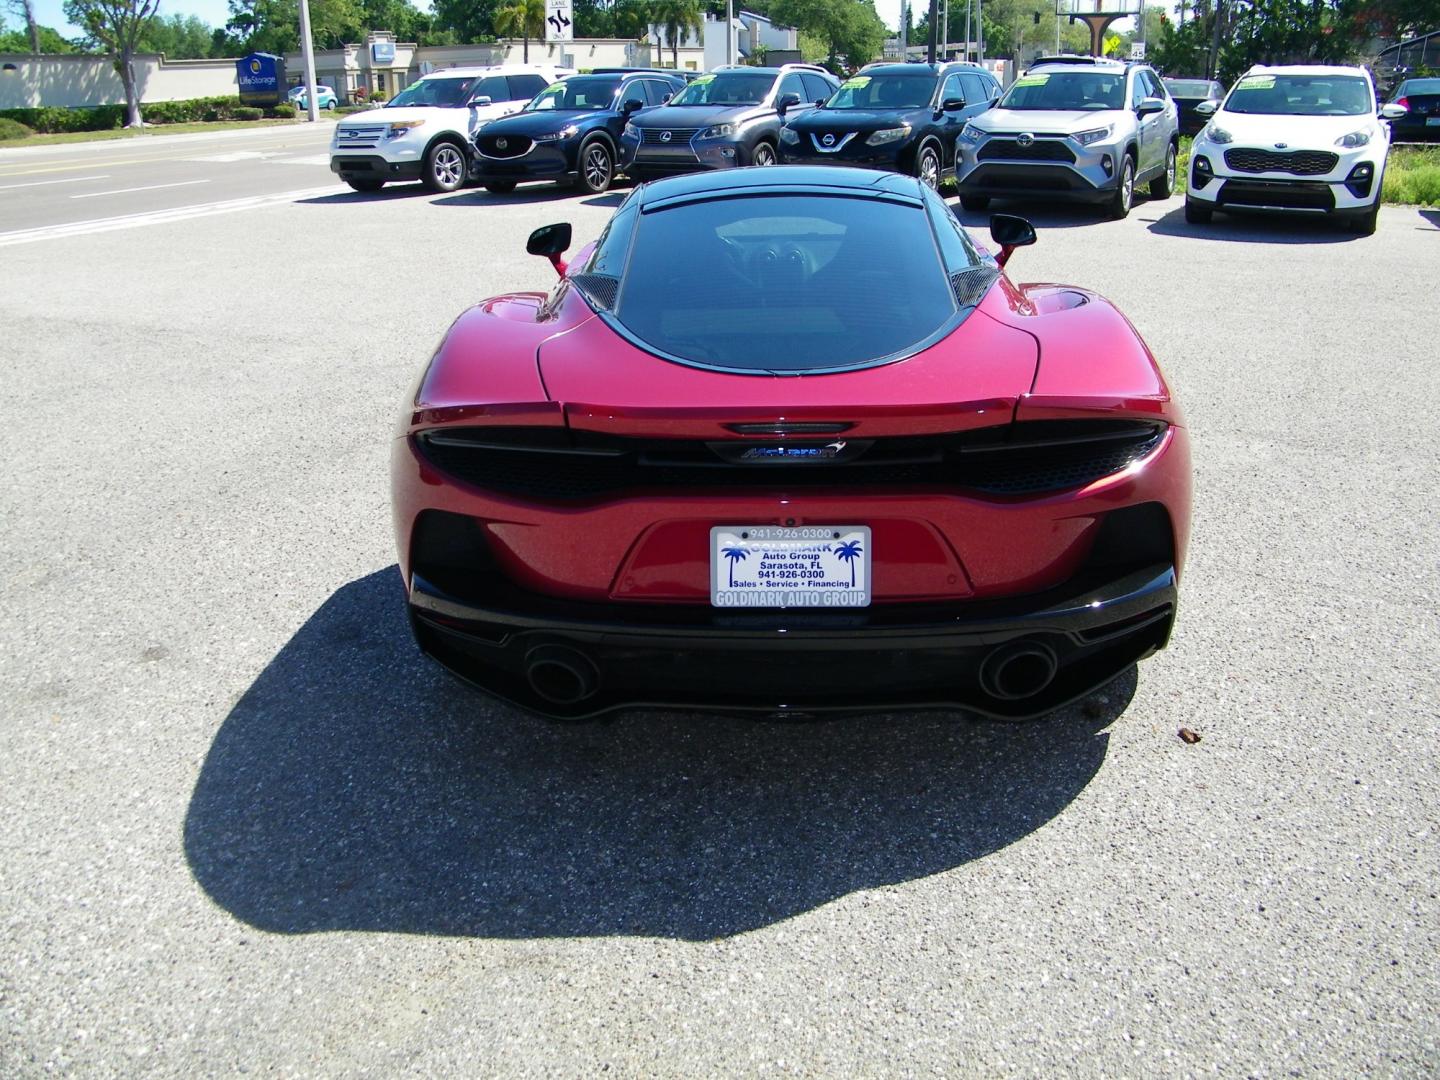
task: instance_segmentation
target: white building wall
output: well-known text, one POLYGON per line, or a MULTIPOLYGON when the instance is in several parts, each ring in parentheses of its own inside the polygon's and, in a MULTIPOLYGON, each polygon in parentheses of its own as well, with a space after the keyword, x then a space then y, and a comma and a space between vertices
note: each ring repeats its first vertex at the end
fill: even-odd
MULTIPOLYGON (((124 87, 110 60, 102 56, 0 55, 0 109, 46 106, 83 107, 124 103, 124 87)), ((238 94, 234 59, 170 61, 155 53, 136 56, 133 64, 142 103, 238 94)))

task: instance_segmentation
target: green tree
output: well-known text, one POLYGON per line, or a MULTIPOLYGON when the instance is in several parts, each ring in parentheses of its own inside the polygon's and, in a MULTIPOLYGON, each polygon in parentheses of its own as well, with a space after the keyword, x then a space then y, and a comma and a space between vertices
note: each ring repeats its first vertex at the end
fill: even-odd
POLYGON ((83 28, 88 38, 100 45, 111 58, 121 78, 126 100, 126 127, 137 127, 142 125, 133 60, 139 41, 156 14, 159 0, 65 0, 63 10, 68 21, 83 28))
MULTIPOLYGON (((53 28, 38 24, 35 29, 38 40, 38 54, 44 55, 81 53, 91 51, 83 42, 75 42, 65 38, 53 28)), ((32 39, 28 29, 4 30, 0 28, 0 53, 29 53, 37 51, 32 48, 32 39)))
POLYGON ((682 41, 688 40, 692 32, 698 40, 703 28, 703 17, 698 0, 655 0, 651 5, 651 18, 656 26, 663 30, 665 42, 670 46, 672 53, 672 66, 678 68, 678 48, 682 41))
POLYGON ((528 64, 528 44, 531 37, 544 37, 546 9, 544 0, 513 0, 496 11, 493 24, 497 36, 504 37, 522 36, 523 42, 523 59, 528 64))
MULTIPOLYGON (((8 9, 22 19, 26 30, 20 39, 26 43, 22 47, 8 51, 23 52, 27 51, 33 54, 39 54, 44 51, 40 33, 41 28, 37 22, 34 11, 33 0, 5 0, 0 6, 0 13, 8 9)), ((0 31, 4 31, 3 20, 0 20, 0 31)))
POLYGON ((494 21, 497 8, 497 0, 433 0, 434 19, 431 32, 450 32, 457 43, 465 44, 494 41, 494 21))
POLYGON ((648 34, 652 21, 652 14, 649 0, 616 0, 611 9, 614 37, 626 39, 643 40, 648 34))
POLYGON ((872 0, 773 0, 770 6, 770 17, 779 24, 791 26, 825 43, 830 63, 843 67, 855 67, 871 61, 880 54, 889 32, 876 13, 872 0))
MULTIPOLYGON (((242 52, 263 51, 282 55, 299 49, 299 0, 229 0, 230 18, 226 26, 227 33, 242 52)), ((324 47, 339 44, 363 22, 353 0, 311 0, 309 4, 313 39, 324 47)))
POLYGON ((159 16, 148 25, 141 37, 137 51, 161 53, 169 59, 204 59, 213 55, 214 29, 197 17, 175 14, 168 17, 159 16))

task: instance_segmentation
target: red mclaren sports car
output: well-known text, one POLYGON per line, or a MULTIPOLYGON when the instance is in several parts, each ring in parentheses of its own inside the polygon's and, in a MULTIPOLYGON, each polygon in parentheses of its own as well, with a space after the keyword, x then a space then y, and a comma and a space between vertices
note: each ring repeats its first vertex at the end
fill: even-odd
POLYGON ((1169 640, 1188 530, 1191 476, 1184 422, 1152 355, 1124 316, 1097 294, 1073 286, 1011 283, 1003 270, 1012 250, 1035 239, 1022 218, 992 218, 993 253, 972 240, 940 197, 912 177, 840 168, 777 167, 670 178, 638 187, 567 267, 570 225, 547 226, 531 236, 529 251, 550 258, 560 276, 550 293, 519 292, 479 302, 451 325, 405 408, 393 451, 394 522, 414 633, 421 650, 476 687, 540 713, 572 719, 636 705, 773 712, 951 707, 1009 719, 1039 715, 1089 693, 1169 640))

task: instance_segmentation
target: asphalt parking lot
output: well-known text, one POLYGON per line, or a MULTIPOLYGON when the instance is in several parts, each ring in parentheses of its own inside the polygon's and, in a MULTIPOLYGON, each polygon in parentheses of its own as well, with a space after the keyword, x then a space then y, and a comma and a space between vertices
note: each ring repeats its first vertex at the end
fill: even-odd
POLYGON ((10 245, 0 266, 0 446, 8 463, 0 493, 0 1075, 501 1074, 535 1075, 1424 1076, 1440 1071, 1440 791, 1436 763, 1440 548, 1435 526, 1440 388, 1434 316, 1415 300, 1440 251, 1440 213, 1385 208, 1374 238, 1280 222, 1185 226, 1181 199, 1142 204, 1122 223, 1083 212, 1035 212, 1041 239, 1011 262, 1016 279, 1075 281, 1113 297, 1163 360, 1194 434, 1195 522, 1175 641, 1088 706, 1024 726, 908 714, 793 725, 647 713, 575 728, 535 721, 459 687, 414 652, 405 626, 388 513, 387 448, 397 411, 439 335, 464 304, 505 289, 549 287, 551 268, 522 252, 532 227, 569 219, 580 242, 597 234, 620 195, 351 193, 340 186, 296 203, 10 245))

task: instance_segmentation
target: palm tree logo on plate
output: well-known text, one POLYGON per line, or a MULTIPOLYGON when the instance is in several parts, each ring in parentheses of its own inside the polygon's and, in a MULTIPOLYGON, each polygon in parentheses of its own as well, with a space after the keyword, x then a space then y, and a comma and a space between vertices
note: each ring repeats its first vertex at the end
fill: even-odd
POLYGON ((744 547, 737 544, 732 544, 722 549, 722 555, 730 560, 729 573, 729 587, 734 588, 734 569, 737 562, 745 560, 748 556, 748 552, 744 547))
POLYGON ((839 558, 849 564, 851 575, 851 587, 855 585, 855 561, 861 554, 863 549, 859 540, 851 540, 832 546, 831 551, 839 558))

